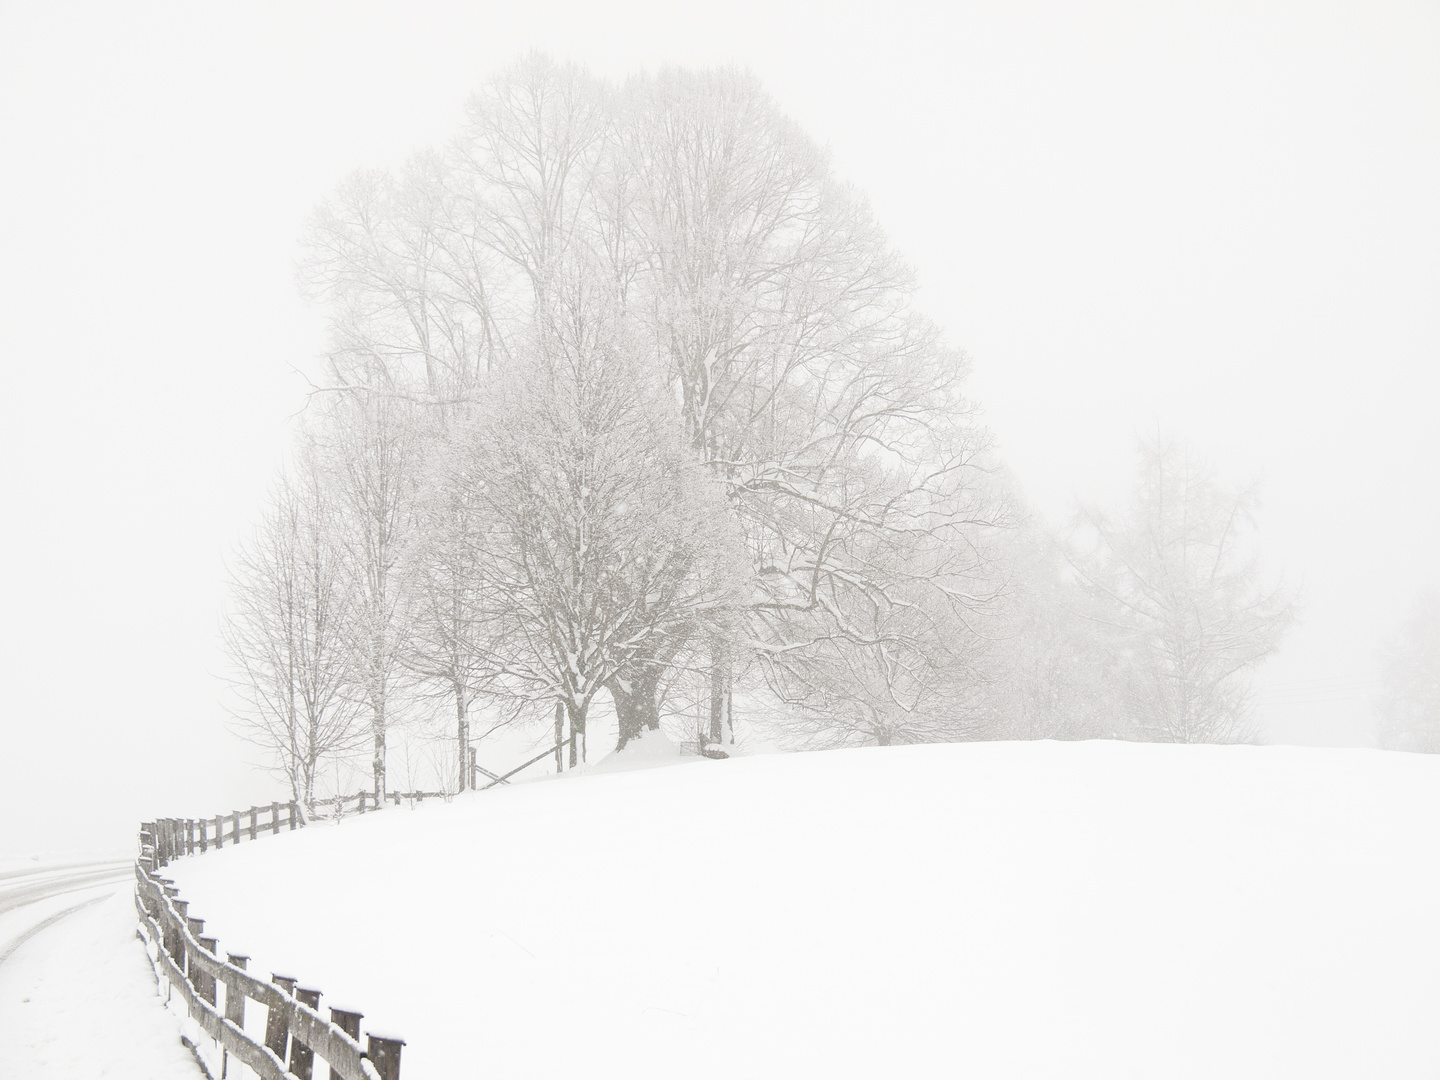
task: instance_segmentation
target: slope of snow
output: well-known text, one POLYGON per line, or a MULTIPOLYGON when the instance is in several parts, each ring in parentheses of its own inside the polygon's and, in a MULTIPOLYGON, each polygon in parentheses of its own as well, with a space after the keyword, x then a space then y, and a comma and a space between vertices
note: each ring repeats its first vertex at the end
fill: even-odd
POLYGON ((181 1043, 183 1015, 168 1011, 158 995, 152 967, 136 934, 136 915, 130 887, 125 883, 53 899, 48 905, 62 909, 95 897, 98 902, 72 913, 26 940, 0 967, 0 1078, 20 1080, 204 1080, 194 1057, 181 1043))
POLYGON ((1440 760, 1374 751, 1037 743, 904 747, 710 761, 502 788, 415 810, 390 810, 174 862, 168 872, 223 948, 252 954, 251 971, 290 973, 405 1040, 404 1080, 455 1076, 672 1076, 1275 1077, 1435 1076, 1440 1065, 1434 1018, 1440 1014, 1440 760))

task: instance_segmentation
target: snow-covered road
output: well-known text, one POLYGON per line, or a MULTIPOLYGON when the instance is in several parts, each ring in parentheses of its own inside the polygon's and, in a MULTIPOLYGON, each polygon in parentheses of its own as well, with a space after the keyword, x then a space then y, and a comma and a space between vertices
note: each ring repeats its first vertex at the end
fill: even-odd
POLYGON ((180 1043, 178 1017, 162 1006, 150 964, 136 935, 130 863, 109 862, 0 870, 0 1067, 0 1077, 30 1080, 197 1080, 201 1074, 190 1051, 180 1043))

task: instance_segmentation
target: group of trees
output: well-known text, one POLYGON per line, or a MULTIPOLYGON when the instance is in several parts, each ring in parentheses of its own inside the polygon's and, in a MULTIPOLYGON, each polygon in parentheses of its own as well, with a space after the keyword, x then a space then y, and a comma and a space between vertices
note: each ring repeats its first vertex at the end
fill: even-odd
POLYGON ((614 705, 621 743, 660 725, 673 701, 699 702, 711 742, 732 740, 737 692, 795 744, 882 743, 1016 734, 1078 736, 1098 663, 1071 659, 1082 646, 1126 677, 1102 680, 1114 706, 1092 724, 1157 739, 1231 738, 1242 730, 1244 669, 1272 647, 1285 621, 1286 598, 1257 590, 1242 540, 1249 504, 1224 500, 1210 480, 1160 447, 1130 519, 1086 516, 1087 543, 1065 561, 1024 523, 963 392, 964 360, 913 307, 913 282, 856 195, 832 177, 825 156, 784 117, 749 75, 667 71, 615 86, 535 56, 504 73, 472 101, 460 136, 395 173, 364 173, 349 180, 315 218, 304 277, 331 315, 331 347, 288 476, 239 562, 227 632, 251 732, 270 749, 302 798, 314 797, 318 762, 368 749, 375 793, 385 793, 387 733, 402 717, 452 715, 462 777, 477 715, 490 725, 560 716, 582 742, 596 700, 614 705))

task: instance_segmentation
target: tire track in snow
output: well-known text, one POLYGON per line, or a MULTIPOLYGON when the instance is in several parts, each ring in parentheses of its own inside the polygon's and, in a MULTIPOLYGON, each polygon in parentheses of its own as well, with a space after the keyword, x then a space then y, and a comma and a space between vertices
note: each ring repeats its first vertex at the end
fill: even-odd
POLYGON ((110 898, 115 893, 111 892, 89 899, 53 914, 28 929, 2 947, 0 947, 0 967, 4 964, 15 952, 31 938, 43 930, 72 914, 110 898))

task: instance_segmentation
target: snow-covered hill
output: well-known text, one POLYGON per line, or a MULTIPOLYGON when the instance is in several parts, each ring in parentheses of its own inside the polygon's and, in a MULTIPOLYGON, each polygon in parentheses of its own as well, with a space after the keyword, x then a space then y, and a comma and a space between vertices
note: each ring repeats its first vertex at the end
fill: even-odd
POLYGON ((1440 759, 1358 750, 1033 743, 902 747, 680 763, 668 768, 601 772, 480 793, 445 804, 387 811, 172 863, 170 872, 223 948, 252 954, 251 971, 289 973, 405 1038, 404 1080, 457 1076, 794 1077, 1433 1077, 1440 1068, 1440 843, 1440 759))

